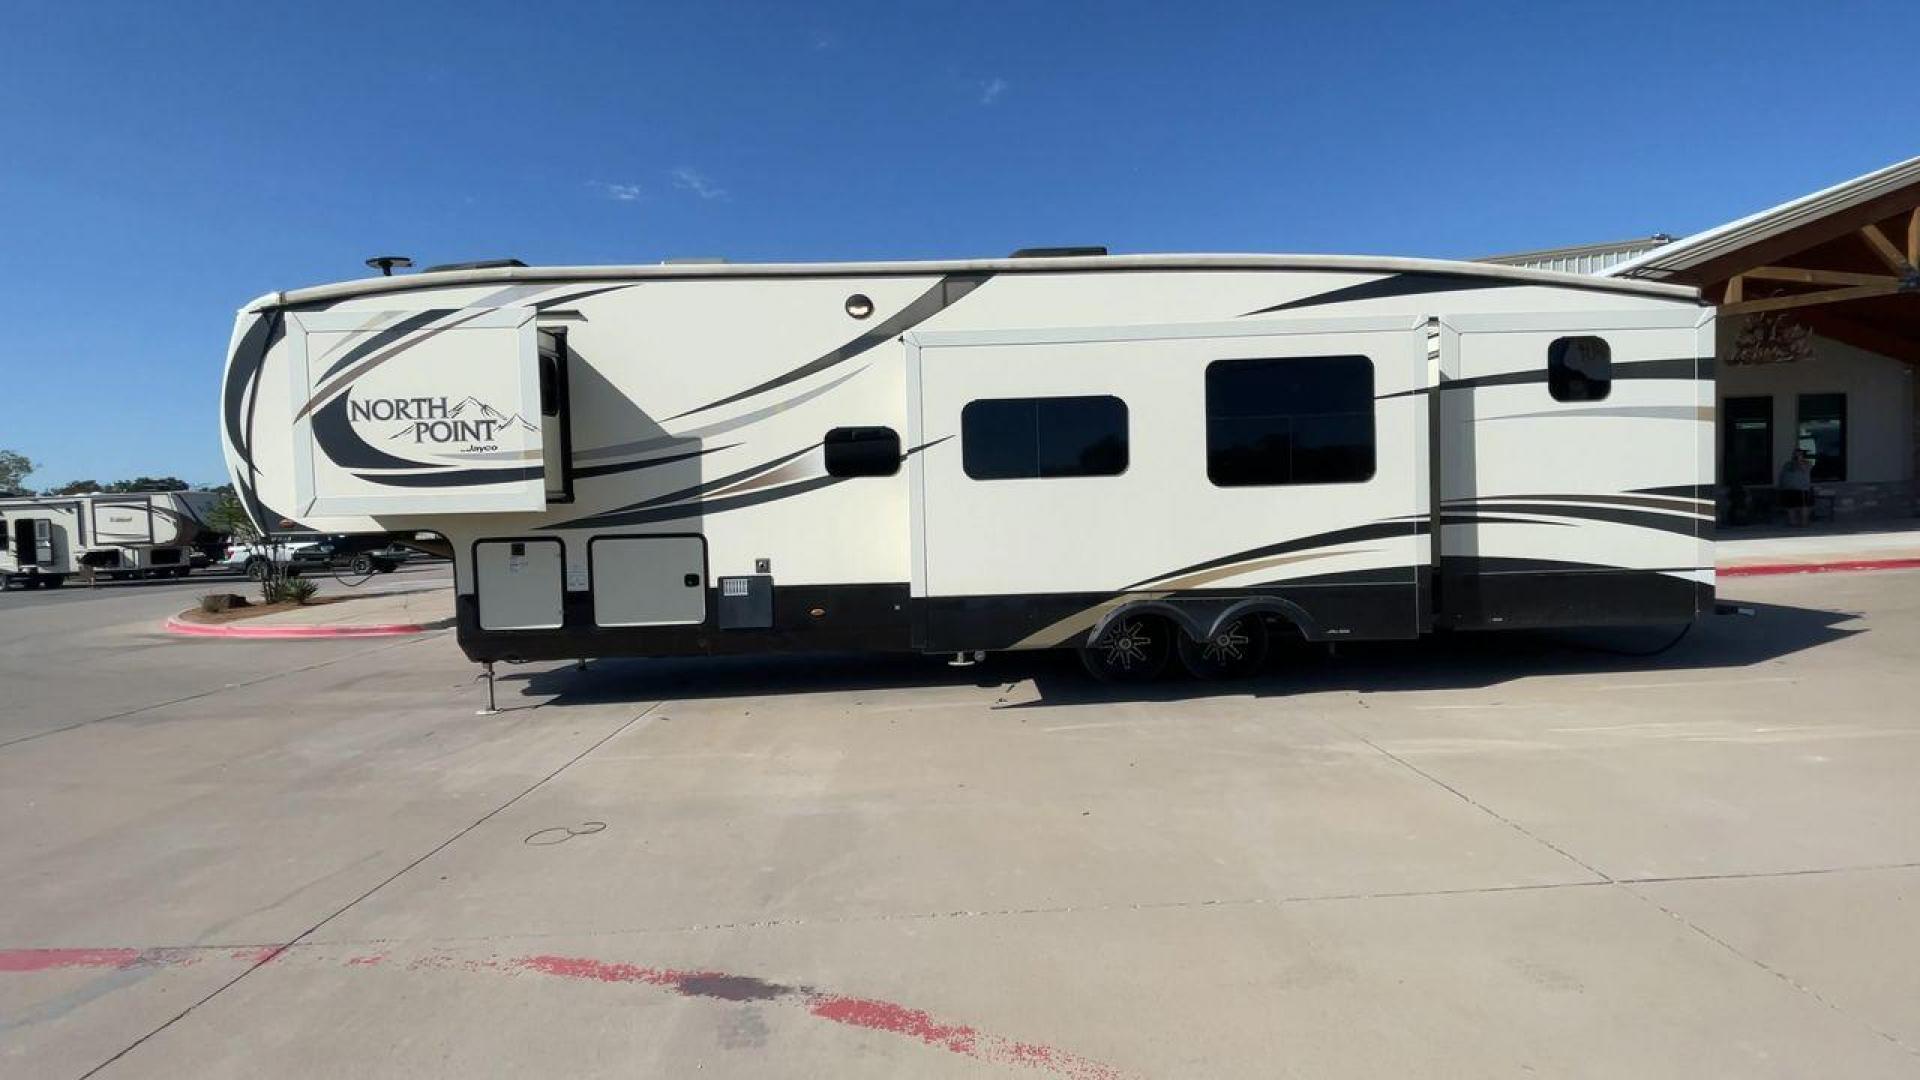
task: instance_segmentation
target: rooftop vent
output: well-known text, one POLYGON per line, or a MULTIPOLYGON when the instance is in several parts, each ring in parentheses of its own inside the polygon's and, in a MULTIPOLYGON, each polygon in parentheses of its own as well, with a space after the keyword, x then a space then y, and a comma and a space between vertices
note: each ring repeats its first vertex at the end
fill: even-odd
POLYGON ((524 268, 527 264, 515 258, 503 258, 501 259, 481 260, 442 264, 426 267, 421 273, 430 273, 500 268, 524 268))
POLYGON ((1110 253, 1105 246, 1064 246, 1062 247, 1035 247, 1018 249, 1012 253, 1011 258, 1055 258, 1105 256, 1110 253))

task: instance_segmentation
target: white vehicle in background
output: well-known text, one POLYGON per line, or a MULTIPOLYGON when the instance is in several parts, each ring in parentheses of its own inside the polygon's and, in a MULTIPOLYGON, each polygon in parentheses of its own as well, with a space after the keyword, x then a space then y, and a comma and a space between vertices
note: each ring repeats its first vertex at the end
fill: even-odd
POLYGON ((191 572, 193 547, 211 541, 217 533, 207 520, 221 496, 212 492, 180 491, 73 495, 0 499, 0 582, 7 587, 60 587, 68 577, 86 570, 105 577, 184 577, 191 572))
POLYGON ((235 571, 254 581, 266 580, 275 565, 285 566, 290 564, 296 551, 311 546, 315 540, 279 541, 251 543, 235 542, 229 545, 224 556, 218 565, 222 568, 235 571))

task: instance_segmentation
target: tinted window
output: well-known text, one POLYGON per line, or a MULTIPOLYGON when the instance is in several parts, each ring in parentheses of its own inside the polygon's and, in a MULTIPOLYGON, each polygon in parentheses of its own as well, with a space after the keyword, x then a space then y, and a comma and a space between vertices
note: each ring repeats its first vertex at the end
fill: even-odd
POLYGON ((1567 402, 1602 400, 1609 395, 1611 380, 1611 356, 1609 344, 1602 338, 1591 336, 1558 338, 1551 343, 1548 356, 1550 393, 1557 400, 1567 402))
POLYGON ((1846 456, 1846 395, 1841 393, 1801 394, 1798 399, 1798 420, 1795 445, 1807 452, 1812 461, 1811 479, 1821 481, 1844 481, 1847 475, 1846 456))
POLYGON ((1364 355, 1273 359, 1223 360, 1209 365, 1206 374, 1208 476, 1217 487, 1353 482, 1369 479, 1374 472, 1375 448, 1372 365, 1364 355))
POLYGON ((825 435, 824 446, 826 467, 829 475, 839 477, 890 476, 898 472, 901 457, 899 436, 893 429, 885 427, 850 427, 832 429, 825 435))
POLYGON ((1127 406, 1120 399, 1109 396, 977 400, 968 404, 962 411, 962 450, 964 471, 973 479, 1055 478, 1116 475, 1125 471, 1128 463, 1127 406))

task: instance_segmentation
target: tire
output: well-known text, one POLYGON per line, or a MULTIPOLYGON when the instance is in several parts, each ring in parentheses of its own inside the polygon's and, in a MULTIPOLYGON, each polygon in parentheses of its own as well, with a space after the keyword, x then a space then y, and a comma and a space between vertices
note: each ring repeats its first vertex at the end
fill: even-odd
POLYGON ((44 575, 41 579, 43 586, 50 589, 56 589, 63 586, 67 577, 64 574, 44 575))
POLYGON ((382 574, 386 574, 395 572, 399 566, 396 562, 389 560, 378 560, 375 565, 378 572, 382 574))
POLYGON ((247 561, 244 568, 245 575, 251 582, 264 582, 271 574, 271 564, 265 559, 256 557, 247 561))
POLYGON ((183 579, 189 576, 192 569, 191 565, 174 568, 171 572, 171 576, 178 579, 183 579))
POLYGON ((352 557, 349 563, 349 569, 352 574, 363 577, 370 576, 375 572, 376 566, 375 561, 369 553, 362 553, 352 557))
POLYGON ((1183 665, 1192 676, 1204 680, 1235 679, 1248 677, 1261 669, 1269 655, 1270 637, 1265 619, 1259 613, 1249 613, 1227 622, 1205 641, 1198 641, 1184 634, 1179 636, 1178 650, 1183 665))
POLYGON ((1092 676, 1100 681, 1119 684, 1134 684, 1148 682, 1158 677, 1165 668, 1174 651, 1175 630, 1165 619, 1150 615, 1123 616, 1110 620, 1099 636, 1078 650, 1083 665, 1092 676))

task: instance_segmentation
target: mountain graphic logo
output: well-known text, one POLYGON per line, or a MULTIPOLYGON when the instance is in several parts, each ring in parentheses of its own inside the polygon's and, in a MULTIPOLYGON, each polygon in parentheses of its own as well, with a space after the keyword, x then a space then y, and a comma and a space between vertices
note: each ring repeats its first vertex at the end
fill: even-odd
POLYGON ((492 406, 472 396, 467 396, 449 410, 447 415, 451 419, 476 418, 494 421, 497 430, 510 430, 516 427, 527 432, 538 432, 538 426, 529 422, 519 414, 504 414, 492 406))

